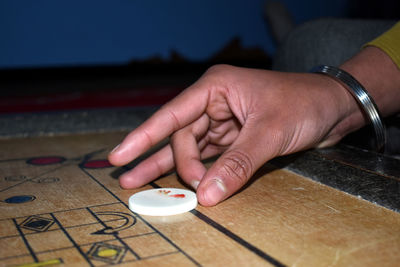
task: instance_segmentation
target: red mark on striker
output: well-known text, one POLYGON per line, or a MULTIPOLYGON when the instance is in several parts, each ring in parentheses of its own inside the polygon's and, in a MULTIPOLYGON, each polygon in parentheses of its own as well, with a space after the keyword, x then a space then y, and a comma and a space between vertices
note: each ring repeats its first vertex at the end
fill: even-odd
POLYGON ((175 194, 173 195, 168 195, 171 197, 180 198, 184 198, 185 196, 185 194, 175 194))
POLYGON ((161 194, 167 195, 169 197, 180 198, 184 198, 185 196, 185 194, 176 194, 170 195, 168 194, 172 192, 169 190, 167 190, 161 189, 157 191, 161 194))

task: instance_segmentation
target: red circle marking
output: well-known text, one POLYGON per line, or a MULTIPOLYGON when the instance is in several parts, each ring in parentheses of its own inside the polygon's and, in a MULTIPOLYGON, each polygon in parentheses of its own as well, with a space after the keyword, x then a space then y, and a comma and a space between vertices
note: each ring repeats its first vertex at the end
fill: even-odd
POLYGON ((28 164, 37 165, 46 165, 57 164, 62 162, 65 161, 65 158, 57 156, 51 156, 47 157, 42 157, 32 158, 27 161, 28 164))
POLYGON ((85 162, 83 165, 84 168, 89 168, 93 169, 100 168, 104 168, 113 167, 113 165, 107 160, 90 160, 92 161, 85 162))

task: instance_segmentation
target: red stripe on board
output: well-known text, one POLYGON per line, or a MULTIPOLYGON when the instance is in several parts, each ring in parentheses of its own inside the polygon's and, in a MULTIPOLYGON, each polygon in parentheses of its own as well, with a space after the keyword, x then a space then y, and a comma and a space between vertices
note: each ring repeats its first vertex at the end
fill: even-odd
POLYGON ((18 96, 2 97, 0 100, 0 113, 30 112, 41 111, 69 110, 74 109, 97 108, 122 107, 161 105, 170 100, 182 91, 182 88, 172 87, 159 87, 157 88, 150 88, 134 89, 130 90, 126 89, 92 91, 57 93, 42 95, 18 96))

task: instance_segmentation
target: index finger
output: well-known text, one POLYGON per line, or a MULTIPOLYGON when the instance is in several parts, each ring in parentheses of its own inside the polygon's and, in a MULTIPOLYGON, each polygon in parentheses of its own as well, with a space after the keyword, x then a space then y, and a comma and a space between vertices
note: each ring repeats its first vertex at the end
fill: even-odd
POLYGON ((109 161, 114 165, 120 166, 128 163, 176 131, 188 125, 200 117, 204 113, 207 106, 208 96, 208 90, 203 90, 198 84, 194 84, 165 105, 141 125, 126 136, 122 143, 115 148, 109 155, 109 161))

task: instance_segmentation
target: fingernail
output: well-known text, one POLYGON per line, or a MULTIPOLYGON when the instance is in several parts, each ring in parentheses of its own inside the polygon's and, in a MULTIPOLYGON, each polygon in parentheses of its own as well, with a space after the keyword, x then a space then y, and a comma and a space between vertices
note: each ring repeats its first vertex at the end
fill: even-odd
POLYGON ((206 188, 204 196, 209 203, 212 204, 216 204, 220 202, 225 196, 227 190, 223 182, 219 179, 215 179, 211 181, 210 181, 207 187, 206 188))
POLYGON ((329 146, 333 145, 332 141, 326 140, 324 141, 323 141, 316 145, 316 148, 325 148, 329 146))
POLYGON ((193 187, 196 191, 198 187, 198 186, 200 182, 201 181, 195 180, 191 182, 192 189, 193 187))
POLYGON ((120 146, 120 144, 119 144, 109 153, 112 154, 110 153, 115 153, 118 149, 120 146))

